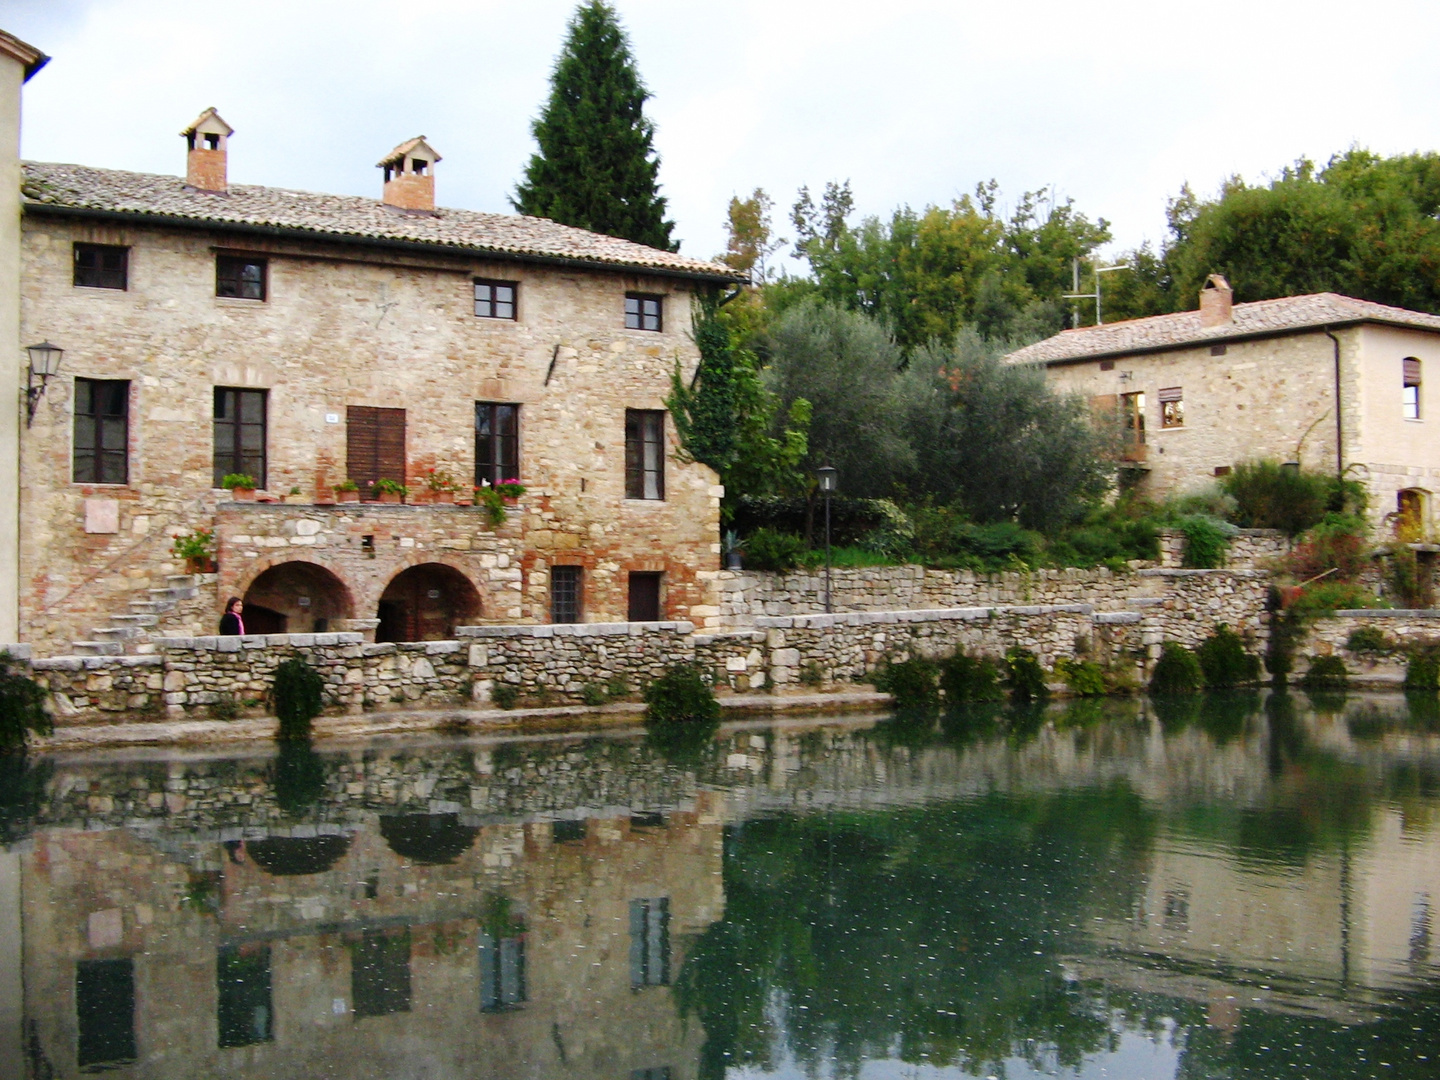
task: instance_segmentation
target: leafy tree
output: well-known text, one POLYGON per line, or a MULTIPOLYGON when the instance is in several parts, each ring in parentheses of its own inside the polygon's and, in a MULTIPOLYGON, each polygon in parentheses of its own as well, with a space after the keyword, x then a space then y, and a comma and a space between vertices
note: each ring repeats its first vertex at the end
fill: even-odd
POLYGON ((532 156, 512 203, 517 211, 671 251, 678 247, 671 239, 674 222, 665 220, 666 200, 658 193, 659 160, 653 146, 654 124, 644 116, 643 106, 649 96, 637 72, 628 40, 612 7, 600 0, 589 0, 578 7, 568 26, 568 36, 552 75, 550 96, 540 117, 531 126, 540 150, 532 156))
POLYGON ((749 199, 742 200, 737 196, 731 198, 727 215, 728 240, 726 253, 718 260, 748 275, 757 283, 764 283, 769 277, 769 260, 787 241, 772 234, 772 220, 773 201, 763 189, 757 187, 749 199))

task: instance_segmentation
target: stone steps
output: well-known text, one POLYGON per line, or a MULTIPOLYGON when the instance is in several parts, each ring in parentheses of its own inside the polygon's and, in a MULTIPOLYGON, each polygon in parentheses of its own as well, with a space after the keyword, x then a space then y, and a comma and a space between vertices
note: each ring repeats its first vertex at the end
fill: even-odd
POLYGON ((162 615, 175 610, 183 599, 192 599, 200 594, 195 575, 166 575, 164 587, 146 589, 147 599, 131 599, 128 603, 129 613, 111 616, 109 625, 92 628, 92 640, 71 642, 76 655, 122 655, 127 652, 142 653, 153 652, 151 630, 159 625, 162 615))

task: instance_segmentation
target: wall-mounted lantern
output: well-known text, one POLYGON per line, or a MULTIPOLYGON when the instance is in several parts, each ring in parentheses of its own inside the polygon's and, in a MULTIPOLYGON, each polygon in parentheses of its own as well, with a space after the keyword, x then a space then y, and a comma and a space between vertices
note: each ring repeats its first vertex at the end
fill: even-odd
POLYGON ((49 379, 58 374, 64 350, 47 341, 27 347, 29 362, 26 396, 27 418, 27 428, 31 425, 40 398, 44 395, 49 379))

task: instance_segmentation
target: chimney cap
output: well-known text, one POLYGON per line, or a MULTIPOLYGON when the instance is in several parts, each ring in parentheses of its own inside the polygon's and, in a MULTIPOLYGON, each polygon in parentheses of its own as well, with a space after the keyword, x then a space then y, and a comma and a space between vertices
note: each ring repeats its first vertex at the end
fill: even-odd
POLYGON ((376 164, 380 168, 394 165, 408 156, 413 156, 417 150, 423 151, 422 155, 432 163, 439 162, 441 158, 435 150, 429 146, 424 135, 420 135, 398 145, 376 164))
POLYGON ((1226 278, 1222 275, 1218 273, 1212 273, 1207 278, 1202 290, 1215 290, 1229 292, 1233 291, 1226 278))
POLYGON ((234 129, 220 117, 215 107, 210 107, 203 112, 184 130, 179 134, 188 137, 201 132, 208 133, 215 132, 223 135, 228 138, 232 134, 234 129))

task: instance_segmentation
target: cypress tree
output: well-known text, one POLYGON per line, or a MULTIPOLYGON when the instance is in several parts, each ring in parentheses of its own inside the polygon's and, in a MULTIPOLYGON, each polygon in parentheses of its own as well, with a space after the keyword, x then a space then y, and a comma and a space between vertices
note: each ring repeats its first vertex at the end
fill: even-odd
POLYGON ((549 101, 531 128, 540 150, 531 157, 512 203, 519 212, 672 251, 679 247, 670 240, 674 223, 664 219, 666 201, 658 191, 658 158, 653 147, 654 124, 644 116, 643 105, 649 96, 637 72, 626 35, 618 23, 614 9, 600 0, 589 0, 578 7, 568 26, 568 37, 554 68, 549 101))

